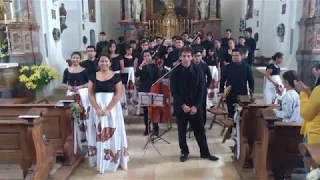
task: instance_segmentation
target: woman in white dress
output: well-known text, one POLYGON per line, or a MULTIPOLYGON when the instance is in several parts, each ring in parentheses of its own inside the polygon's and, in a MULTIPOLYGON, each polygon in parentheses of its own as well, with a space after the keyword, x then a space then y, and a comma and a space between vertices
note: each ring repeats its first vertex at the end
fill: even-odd
POLYGON ((125 170, 127 170, 129 158, 128 153, 128 147, 126 134, 123 115, 122 112, 120 100, 123 89, 123 86, 121 80, 121 75, 110 70, 111 64, 110 59, 108 55, 102 54, 99 59, 98 64, 101 70, 91 77, 88 85, 89 93, 89 98, 91 105, 90 120, 93 121, 93 126, 90 138, 88 141, 88 149, 89 165, 97 167, 97 171, 103 173, 106 171, 115 172, 120 165, 125 170))
POLYGON ((135 93, 135 89, 134 85, 135 83, 134 66, 134 60, 135 60, 133 56, 132 55, 133 49, 129 46, 127 47, 126 48, 126 53, 123 59, 124 59, 124 72, 127 73, 128 73, 128 81, 126 86, 126 90, 128 102, 133 103, 133 99, 135 99, 134 95, 135 93))
POLYGON ((215 53, 215 47, 214 49, 213 47, 209 49, 208 54, 204 59, 204 60, 209 67, 212 77, 212 81, 208 91, 207 100, 207 107, 211 107, 215 105, 218 102, 216 102, 217 97, 215 97, 215 96, 219 95, 215 93, 215 89, 218 88, 218 84, 220 71, 220 62, 219 62, 216 54, 215 53))
MULTIPOLYGON (((123 58, 119 53, 118 55, 118 51, 116 43, 113 41, 111 42, 109 42, 109 44, 107 48, 107 53, 110 57, 111 63, 111 70, 116 73, 123 73, 124 71, 124 62, 123 58)), ((128 114, 128 108, 126 94, 125 87, 123 84, 123 89, 120 101, 121 103, 123 114, 125 116, 129 115, 128 114)))
MULTIPOLYGON (((63 80, 62 82, 64 87, 68 88, 66 95, 68 96, 72 96, 76 94, 77 92, 81 98, 81 103, 83 107, 84 114, 87 114, 89 110, 88 107, 88 91, 87 87, 88 81, 89 80, 88 73, 86 69, 80 66, 81 58, 81 54, 78 52, 73 52, 71 56, 71 66, 65 69, 64 73, 63 74, 63 80)), ((88 126, 88 119, 84 116, 82 117, 85 117, 80 119, 81 124, 75 123, 74 122, 75 134, 75 148, 76 150, 78 145, 81 149, 80 143, 81 145, 81 140, 85 140, 86 136, 88 137, 87 133, 85 128, 76 128, 79 127, 83 127, 88 126)), ((77 122, 79 121, 74 121, 77 122)))
POLYGON ((281 103, 281 110, 275 109, 276 116, 282 119, 283 122, 303 122, 303 120, 300 114, 300 97, 298 93, 295 89, 295 81, 298 81, 298 77, 296 72, 292 70, 288 71, 283 74, 283 80, 284 88, 286 89, 286 93, 283 95, 281 103))
POLYGON ((271 63, 267 65, 266 70, 264 81, 264 103, 267 104, 277 104, 280 99, 281 101, 281 99, 284 89, 280 75, 280 64, 282 63, 283 59, 283 53, 279 52, 278 52, 272 57, 272 61, 271 63))

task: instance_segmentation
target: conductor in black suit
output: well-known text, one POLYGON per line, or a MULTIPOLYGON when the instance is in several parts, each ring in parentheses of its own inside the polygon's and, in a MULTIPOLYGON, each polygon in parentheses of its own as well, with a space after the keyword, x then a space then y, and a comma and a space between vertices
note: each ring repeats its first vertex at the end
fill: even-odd
POLYGON ((203 109, 202 101, 206 91, 206 86, 205 77, 200 67, 192 63, 192 49, 189 47, 183 47, 180 51, 181 64, 177 66, 177 68, 173 70, 170 81, 171 91, 173 96, 174 102, 174 106, 176 113, 177 120, 179 141, 179 145, 181 150, 180 161, 183 162, 187 160, 189 153, 189 151, 186 140, 187 127, 188 123, 190 123, 200 149, 200 154, 202 158, 208 159, 214 161, 218 160, 218 158, 211 155, 208 148, 207 141, 204 128, 202 119, 203 117, 202 113, 203 109))

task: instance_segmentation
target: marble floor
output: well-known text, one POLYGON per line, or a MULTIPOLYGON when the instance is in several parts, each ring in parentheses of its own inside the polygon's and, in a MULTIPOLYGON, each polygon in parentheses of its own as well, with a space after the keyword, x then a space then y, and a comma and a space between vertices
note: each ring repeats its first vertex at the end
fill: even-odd
POLYGON ((222 137, 219 135, 222 127, 215 126, 210 130, 206 131, 208 140, 208 144, 212 154, 218 156, 221 160, 214 162, 199 158, 199 149, 194 137, 188 138, 188 143, 190 151, 190 159, 182 164, 179 160, 179 154, 180 154, 177 137, 177 130, 175 126, 167 133, 162 137, 170 142, 170 145, 160 141, 153 145, 149 143, 146 149, 142 150, 148 138, 142 135, 144 127, 139 124, 131 124, 126 126, 129 145, 130 162, 128 171, 124 171, 120 167, 117 172, 101 174, 97 173, 95 169, 89 167, 87 162, 82 163, 70 179, 71 180, 98 180, 103 179, 126 180, 169 180, 174 179, 178 180, 182 179, 213 180, 236 180, 240 179, 236 171, 231 158, 232 153, 229 147, 234 142, 228 141, 222 145, 222 137), (155 148, 159 150, 162 155, 157 152, 155 148))

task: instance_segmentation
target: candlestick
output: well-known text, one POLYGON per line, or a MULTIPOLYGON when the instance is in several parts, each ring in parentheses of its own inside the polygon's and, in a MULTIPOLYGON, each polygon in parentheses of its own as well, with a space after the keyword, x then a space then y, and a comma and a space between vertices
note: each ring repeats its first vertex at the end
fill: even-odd
POLYGON ((148 21, 149 27, 149 32, 151 29, 151 20, 148 21))
POLYGON ((5 24, 7 24, 7 15, 5 13, 4 16, 5 24))

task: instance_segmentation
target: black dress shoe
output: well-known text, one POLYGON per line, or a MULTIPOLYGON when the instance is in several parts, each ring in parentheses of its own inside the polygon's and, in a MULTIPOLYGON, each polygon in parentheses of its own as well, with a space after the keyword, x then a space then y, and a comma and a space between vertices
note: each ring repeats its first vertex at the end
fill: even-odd
POLYGON ((144 136, 147 136, 148 135, 148 131, 147 128, 144 132, 144 136))
POLYGON ((206 159, 213 161, 215 161, 219 160, 219 158, 215 156, 211 155, 203 156, 201 154, 201 158, 206 159))
POLYGON ((155 136, 159 136, 159 128, 155 128, 154 127, 153 132, 155 136))
POLYGON ((188 158, 188 154, 181 154, 180 157, 180 162, 185 162, 188 158))

